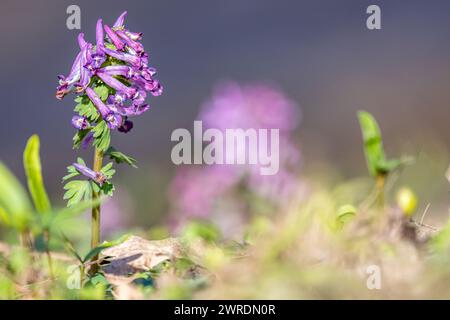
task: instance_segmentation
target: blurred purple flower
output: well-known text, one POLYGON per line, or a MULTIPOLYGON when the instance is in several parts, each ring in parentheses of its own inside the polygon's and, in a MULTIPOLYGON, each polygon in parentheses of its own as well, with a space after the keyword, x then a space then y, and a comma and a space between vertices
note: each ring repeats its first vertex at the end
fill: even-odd
POLYGON ((129 218, 132 211, 132 203, 129 194, 123 189, 118 188, 115 192, 115 197, 107 199, 102 205, 102 221, 101 226, 102 234, 107 237, 120 230, 126 228, 129 223, 129 218))
MULTIPOLYGON (((220 129, 224 135, 226 129, 240 128, 244 129, 279 129, 280 157, 280 166, 277 174, 269 176, 261 176, 259 165, 217 165, 198 167, 183 167, 178 170, 172 185, 170 196, 177 218, 205 218, 218 217, 217 213, 222 211, 218 207, 219 203, 234 201, 236 205, 225 205, 245 211, 249 206, 237 203, 249 201, 243 194, 248 193, 255 195, 268 201, 275 207, 281 207, 299 190, 301 183, 298 176, 300 171, 300 152, 292 140, 292 135, 299 123, 299 108, 279 90, 271 86, 262 84, 240 86, 232 81, 218 86, 212 97, 202 106, 199 117, 203 122, 204 129, 211 128, 220 129)), ((239 212, 245 216, 249 212, 239 212)))

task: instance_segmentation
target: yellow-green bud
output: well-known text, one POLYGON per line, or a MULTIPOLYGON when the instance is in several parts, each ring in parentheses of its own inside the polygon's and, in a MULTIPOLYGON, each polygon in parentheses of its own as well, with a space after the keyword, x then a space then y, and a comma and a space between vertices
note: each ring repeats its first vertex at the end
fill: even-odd
POLYGON ((410 188, 404 187, 397 192, 397 194, 396 198, 398 207, 402 210, 405 215, 409 217, 414 213, 417 207, 417 198, 413 191, 410 188))

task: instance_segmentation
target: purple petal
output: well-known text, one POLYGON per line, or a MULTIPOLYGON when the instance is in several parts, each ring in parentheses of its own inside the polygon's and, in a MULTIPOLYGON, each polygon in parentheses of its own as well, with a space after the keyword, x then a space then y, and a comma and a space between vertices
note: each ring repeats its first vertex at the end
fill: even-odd
POLYGON ((107 122, 109 128, 113 130, 118 128, 121 126, 122 122, 123 119, 121 115, 116 113, 111 112, 104 120, 107 122))
POLYGON ((74 163, 72 164, 79 173, 101 185, 107 181, 106 177, 102 172, 98 172, 78 163, 74 163))
POLYGON ((124 21, 127 14, 127 11, 124 11, 117 19, 113 26, 113 28, 122 28, 124 25, 124 21))
POLYGON ((144 51, 144 48, 142 44, 131 39, 130 39, 126 33, 120 30, 117 30, 116 33, 120 38, 124 40, 127 46, 133 49, 136 53, 137 54, 139 54, 144 51))
POLYGON ((100 48, 101 51, 104 46, 104 34, 103 29, 102 20, 101 18, 97 20, 96 29, 96 38, 97 52, 100 48))
POLYGON ((78 83, 76 84, 77 90, 75 90, 79 93, 84 91, 89 84, 91 79, 91 74, 90 70, 86 67, 90 58, 91 54, 90 50, 92 49, 92 45, 88 43, 83 49, 80 63, 82 67, 80 73, 80 79, 78 83))
POLYGON ((107 123, 109 128, 112 129, 117 129, 122 123, 122 117, 121 115, 116 113, 103 103, 103 102, 98 96, 93 89, 89 88, 86 89, 86 93, 90 99, 96 107, 102 116, 102 117, 107 123))
POLYGON ((112 30, 108 25, 104 25, 104 28, 109 38, 114 45, 118 50, 122 50, 123 49, 125 45, 123 41, 119 38, 115 31, 112 30))
POLYGON ((103 102, 100 98, 95 92, 92 88, 88 87, 87 89, 86 87, 86 93, 89 98, 93 103, 96 107, 104 119, 109 115, 110 111, 109 109, 103 102))
POLYGON ((162 95, 163 91, 163 87, 158 80, 154 80, 154 86, 151 92, 153 96, 158 96, 162 95))
POLYGON ((127 86, 118 80, 108 74, 100 72, 98 72, 97 75, 103 82, 112 88, 120 92, 122 92, 126 94, 128 98, 129 98, 133 97, 136 93, 136 89, 127 86))
POLYGON ((143 35, 143 33, 141 32, 131 32, 128 30, 126 30, 124 31, 129 38, 135 41, 141 40, 143 35))
POLYGON ((71 121, 74 128, 78 129, 79 130, 84 130, 90 127, 90 125, 88 121, 85 117, 77 116, 73 116, 72 121, 71 121))
POLYGON ((85 150, 87 149, 90 144, 91 144, 94 139, 94 136, 92 131, 90 132, 89 132, 83 140, 82 143, 82 149, 85 150))
POLYGON ((122 76, 128 78, 129 78, 132 71, 131 67, 119 65, 114 65, 116 66, 107 66, 99 70, 98 71, 98 72, 110 75, 111 76, 122 76))
POLYGON ((73 84, 80 80, 82 65, 81 66, 82 61, 82 57, 84 53, 83 51, 84 50, 80 51, 76 57, 74 62, 71 68, 70 74, 66 77, 62 76, 58 76, 59 80, 59 85, 57 88, 56 97, 61 100, 71 89, 73 84))
POLYGON ((105 48, 104 50, 106 54, 112 57, 125 62, 129 63, 134 66, 138 67, 142 66, 143 62, 143 60, 139 57, 129 54, 116 51, 112 50, 108 48, 105 48))
POLYGON ((84 33, 80 33, 78 36, 78 43, 81 50, 85 48, 84 47, 88 44, 87 43, 84 38, 84 33))

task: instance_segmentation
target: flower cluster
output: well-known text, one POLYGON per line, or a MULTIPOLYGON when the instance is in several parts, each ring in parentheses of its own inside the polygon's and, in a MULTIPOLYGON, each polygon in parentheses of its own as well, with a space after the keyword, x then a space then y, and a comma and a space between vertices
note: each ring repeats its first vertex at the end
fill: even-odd
MULTIPOLYGON (((111 27, 102 23, 102 19, 97 20, 96 31, 96 44, 94 45, 86 41, 83 33, 79 33, 78 40, 80 50, 67 77, 59 75, 59 85, 55 96, 60 100, 71 91, 81 95, 86 95, 94 105, 98 113, 107 124, 110 129, 116 129, 121 132, 129 132, 134 124, 127 118, 140 115, 150 108, 145 102, 148 93, 154 96, 158 96, 162 94, 163 89, 159 81, 154 78, 156 70, 148 65, 148 55, 140 41, 142 37, 142 33, 131 32, 125 28, 124 23, 126 12, 123 12, 111 27), (94 89, 99 83, 105 85, 109 88, 107 99, 102 100, 94 89)), ((79 130, 84 130, 90 127, 89 119, 85 116, 73 116, 72 125, 79 130)))

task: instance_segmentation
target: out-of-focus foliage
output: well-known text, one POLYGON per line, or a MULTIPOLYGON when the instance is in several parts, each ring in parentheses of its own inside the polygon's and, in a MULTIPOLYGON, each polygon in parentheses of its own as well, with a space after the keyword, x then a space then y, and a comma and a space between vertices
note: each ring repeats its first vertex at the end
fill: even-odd
POLYGON ((33 201, 36 211, 43 214, 48 213, 51 209, 51 205, 43 182, 41 165, 39 153, 40 143, 39 137, 37 135, 33 135, 28 141, 24 153, 23 158, 25 171, 27 178, 28 184, 28 188, 32 197, 33 201))

